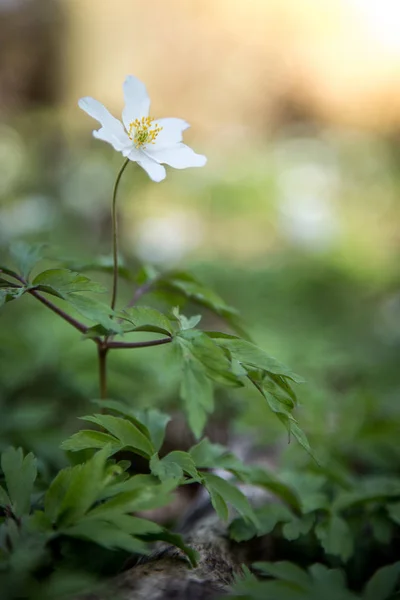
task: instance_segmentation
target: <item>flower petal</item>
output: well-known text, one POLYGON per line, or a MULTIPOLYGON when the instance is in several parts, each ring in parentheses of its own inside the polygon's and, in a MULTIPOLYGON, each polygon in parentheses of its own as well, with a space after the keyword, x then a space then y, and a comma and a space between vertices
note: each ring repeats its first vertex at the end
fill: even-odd
POLYGON ((145 85, 138 79, 130 74, 125 80, 123 87, 125 102, 125 107, 122 114, 122 119, 126 129, 129 130, 130 125, 136 118, 147 117, 149 113, 150 101, 145 85))
POLYGON ((147 156, 143 153, 141 157, 137 162, 147 173, 152 180, 156 182, 162 181, 166 176, 166 171, 164 167, 151 158, 147 156))
POLYGON ((118 151, 121 151, 131 143, 126 133, 122 124, 119 120, 112 116, 110 112, 98 101, 90 97, 80 98, 78 103, 79 107, 92 117, 101 123, 102 129, 93 131, 93 136, 109 143, 118 151))
POLYGON ((205 165, 208 159, 203 155, 197 154, 190 148, 184 144, 180 143, 164 148, 146 148, 145 153, 154 160, 160 163, 164 163, 177 169, 182 169, 190 167, 201 167, 205 165))
POLYGON ((182 135, 183 131, 184 131, 191 126, 188 123, 182 119, 176 118, 164 118, 156 120, 157 124, 162 128, 156 139, 156 148, 160 147, 169 146, 173 144, 181 142, 183 138, 182 135))

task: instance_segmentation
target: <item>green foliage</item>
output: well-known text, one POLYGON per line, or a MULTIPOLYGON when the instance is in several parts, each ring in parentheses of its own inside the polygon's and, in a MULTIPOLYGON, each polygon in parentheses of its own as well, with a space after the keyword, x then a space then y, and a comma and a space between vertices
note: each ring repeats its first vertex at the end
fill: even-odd
POLYGON ((17 268, 18 273, 22 276, 23 279, 28 280, 32 270, 43 257, 44 253, 44 244, 37 244, 31 245, 23 241, 19 241, 11 245, 10 250, 10 254, 13 261, 17 268))
POLYGON ((266 562, 258 562, 253 565, 254 569, 267 579, 258 580, 248 570, 244 570, 244 576, 236 579, 231 598, 241 598, 245 600, 319 600, 323 598, 330 600, 389 600, 395 598, 394 593, 398 588, 400 581, 400 563, 395 563, 377 570, 368 582, 361 594, 354 593, 348 589, 345 576, 341 570, 329 568, 321 564, 314 564, 306 571, 291 562, 284 561, 276 563, 266 562))
POLYGON ((143 331, 163 334, 168 336, 173 334, 173 327, 170 320, 161 312, 151 307, 139 306, 125 309, 122 314, 128 323, 125 323, 123 328, 125 332, 143 331))
POLYGON ((21 517, 22 515, 29 514, 31 502, 31 496, 36 478, 37 474, 37 465, 35 457, 30 453, 24 457, 22 449, 10 448, 1 454, 1 468, 4 474, 7 493, 2 489, 0 493, 0 505, 11 510, 16 517, 21 517))

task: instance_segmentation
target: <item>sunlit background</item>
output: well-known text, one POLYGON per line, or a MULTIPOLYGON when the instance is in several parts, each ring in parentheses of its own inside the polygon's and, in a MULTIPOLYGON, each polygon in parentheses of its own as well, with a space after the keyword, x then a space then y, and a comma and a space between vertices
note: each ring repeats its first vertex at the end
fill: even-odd
MULTIPOLYGON (((122 83, 127 74, 135 74, 147 84, 154 117, 178 116, 192 124, 184 139, 198 152, 209 156, 206 168, 168 172, 167 181, 154 185, 135 164, 129 169, 119 200, 122 251, 129 266, 142 262, 166 269, 173 267, 189 268, 240 310, 255 341, 308 379, 299 391, 301 406, 296 415, 317 448, 339 462, 348 458, 370 468, 398 469, 400 361, 400 177, 400 1, 394 0, 83 0, 0 0, 0 254, 5 260, 8 245, 18 238, 48 243, 48 258, 85 261, 96 255, 110 255, 110 196, 122 156, 90 135, 97 124, 77 108, 78 98, 89 95, 99 99, 119 118, 123 106, 122 83)), ((28 297, 3 308, 0 317, 0 399, 5 419, 0 421, 1 445, 20 442, 45 456, 48 442, 77 427, 75 416, 87 412, 88 400, 98 394, 95 355, 91 345, 28 297)), ((167 349, 120 354, 111 360, 110 393, 138 404, 154 403, 179 412, 177 380, 167 349)), ((249 392, 219 391, 216 421, 226 424, 226 413, 238 415, 230 428, 267 443, 286 437, 259 398, 249 392)), ((306 460, 294 443, 284 452, 294 460, 306 460)), ((126 301, 133 292, 126 285, 121 292, 126 301)), ((224 328, 207 317, 206 324, 224 328)))

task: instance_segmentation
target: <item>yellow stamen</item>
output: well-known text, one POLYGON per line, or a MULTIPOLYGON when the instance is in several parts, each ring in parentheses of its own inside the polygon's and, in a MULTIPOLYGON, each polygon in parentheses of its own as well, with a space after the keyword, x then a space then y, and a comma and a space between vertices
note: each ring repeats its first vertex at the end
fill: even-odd
POLYGON ((129 125, 128 134, 129 138, 133 141, 135 146, 137 149, 143 147, 148 144, 155 144, 155 140, 160 132, 163 128, 154 123, 154 119, 150 117, 143 117, 140 119, 136 119, 129 125))

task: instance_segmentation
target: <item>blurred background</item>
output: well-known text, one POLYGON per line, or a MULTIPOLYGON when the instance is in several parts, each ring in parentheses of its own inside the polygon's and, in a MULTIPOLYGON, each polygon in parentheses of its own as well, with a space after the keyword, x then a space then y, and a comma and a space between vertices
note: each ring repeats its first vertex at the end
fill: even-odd
MULTIPOLYGON (((400 312, 399 151, 400 117, 400 3, 396 0, 211 0, 0 0, 0 262, 6 262, 8 244, 19 239, 48 243, 48 266, 54 257, 81 262, 110 254, 110 200, 113 183, 123 157, 90 135, 97 124, 77 108, 78 98, 88 95, 100 100, 119 118, 123 105, 122 84, 126 74, 135 74, 147 84, 154 117, 178 116, 192 123, 184 141, 209 159, 206 168, 168 172, 167 181, 154 185, 135 164, 128 171, 119 197, 121 246, 127 265, 135 267, 142 262, 164 268, 188 268, 240 311, 254 340, 272 355, 306 377, 307 383, 299 388, 300 408, 296 413, 318 454, 338 469, 354 467, 362 471, 399 471, 400 312)), ((93 410, 88 401, 98 395, 95 347, 28 296, 3 308, 0 314, 0 446, 16 443, 36 452, 49 467, 63 464, 64 455, 54 453, 54 444, 79 426, 76 417, 93 410)), ((138 406, 154 405, 181 413, 177 394, 179 375, 167 347, 112 355, 110 362, 110 396, 126 399, 138 406)), ((227 429, 269 445, 282 441, 283 459, 298 464, 309 459, 293 441, 288 447, 284 430, 253 391, 217 390, 216 439, 227 439, 227 429)), ((121 306, 132 294, 131 285, 121 287, 121 306)), ((204 327, 226 327, 205 315, 204 327)), ((104 283, 110 280, 102 274, 92 274, 104 283)), ((196 314, 197 308, 188 306, 187 313, 196 314)))

